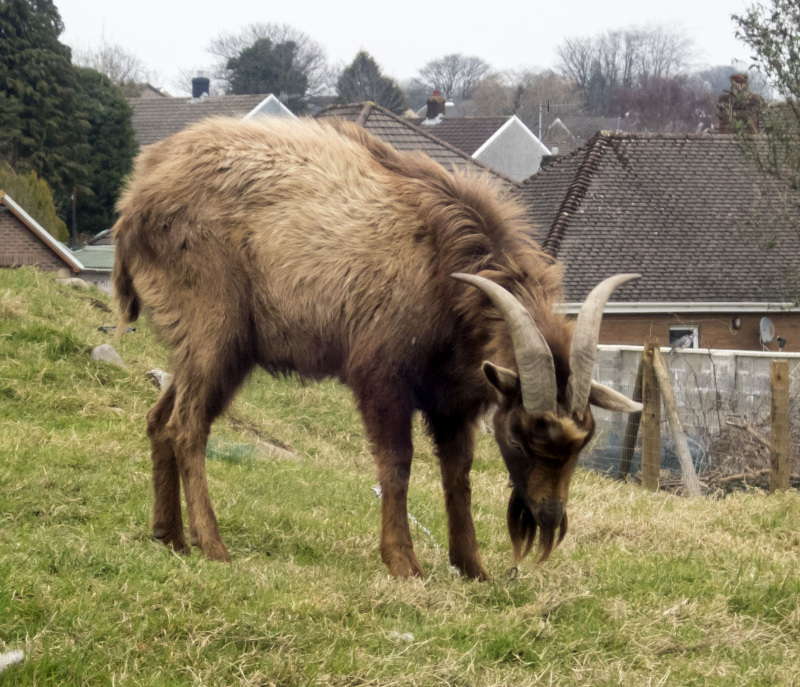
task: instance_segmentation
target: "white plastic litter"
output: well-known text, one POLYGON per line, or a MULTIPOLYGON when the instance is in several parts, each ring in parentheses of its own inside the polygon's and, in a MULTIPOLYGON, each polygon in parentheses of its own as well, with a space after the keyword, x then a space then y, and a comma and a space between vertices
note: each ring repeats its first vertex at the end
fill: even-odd
POLYGON ((22 662, 24 658, 24 654, 22 650, 17 650, 4 654, 0 654, 0 673, 2 673, 7 667, 22 662))

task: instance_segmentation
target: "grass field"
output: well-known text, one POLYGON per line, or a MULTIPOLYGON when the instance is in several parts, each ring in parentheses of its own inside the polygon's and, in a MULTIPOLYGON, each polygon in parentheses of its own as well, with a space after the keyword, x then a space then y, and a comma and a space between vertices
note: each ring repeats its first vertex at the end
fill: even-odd
POLYGON ((800 685, 800 498, 797 492, 768 496, 758 491, 692 501, 666 494, 655 494, 581 470, 574 477, 570 507, 570 534, 543 567, 525 563, 515 580, 508 580, 511 548, 505 526, 507 477, 492 437, 482 436, 473 476, 476 525, 484 559, 494 579, 486 584, 464 580, 449 571, 445 519, 437 466, 424 432, 418 427, 410 500, 416 549, 428 576, 423 580, 389 579, 378 554, 379 511, 372 460, 348 390, 332 382, 309 386, 256 374, 214 429, 207 459, 211 495, 233 562, 227 565, 176 555, 150 538, 149 456, 143 417, 159 393, 144 376, 153 367, 168 369, 168 359, 143 322, 118 341, 96 328, 116 321, 96 304, 111 302, 102 295, 56 284, 50 276, 25 269, 0 272, 0 653, 22 649, 26 660, 0 673, 0 685, 800 685), (90 360, 91 348, 106 341, 115 346, 129 367, 124 369, 90 360), (288 446, 297 458, 276 457, 270 445, 288 446))

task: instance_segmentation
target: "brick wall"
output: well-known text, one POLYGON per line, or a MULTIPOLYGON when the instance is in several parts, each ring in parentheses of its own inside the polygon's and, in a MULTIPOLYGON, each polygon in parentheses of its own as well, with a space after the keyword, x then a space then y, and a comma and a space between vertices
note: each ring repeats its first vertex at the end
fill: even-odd
POLYGON ((600 344, 642 345, 648 337, 655 337, 661 346, 668 346, 670 326, 697 326, 700 338, 699 347, 717 349, 761 351, 765 350, 778 352, 777 340, 763 346, 759 340, 759 327, 762 316, 768 316, 775 325, 775 334, 786 339, 785 352, 800 352, 800 313, 781 313, 765 312, 738 314, 734 313, 631 315, 618 315, 610 314, 603 317, 600 335, 600 344), (733 322, 734 317, 741 318, 741 326, 735 330, 733 322))
POLYGON ((26 265, 34 265, 43 270, 57 270, 66 267, 67 263, 62 259, 15 216, 8 208, 0 206, 0 267, 14 267, 26 265))

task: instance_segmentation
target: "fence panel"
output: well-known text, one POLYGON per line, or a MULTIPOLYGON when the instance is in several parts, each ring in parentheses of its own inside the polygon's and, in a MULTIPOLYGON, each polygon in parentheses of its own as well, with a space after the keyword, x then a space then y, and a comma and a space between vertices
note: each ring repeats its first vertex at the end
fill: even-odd
MULTIPOLYGON (((789 382, 789 417, 785 418, 790 427, 789 472, 794 481, 800 472, 800 354, 773 354, 737 351, 678 350, 661 348, 671 381, 680 422, 684 429, 691 458, 701 482, 762 478, 768 484, 771 464, 771 364, 773 360, 787 361, 789 382)), ((612 475, 641 477, 641 433, 627 415, 595 409, 596 435, 581 461, 585 467, 612 475), (629 466, 621 462, 626 442, 634 447, 629 466)), ((594 373, 597 380, 631 397, 636 393, 637 371, 642 355, 643 347, 621 346, 600 346, 594 373)), ((677 450, 666 422, 666 414, 661 415, 661 484, 679 485, 681 473, 677 450)))

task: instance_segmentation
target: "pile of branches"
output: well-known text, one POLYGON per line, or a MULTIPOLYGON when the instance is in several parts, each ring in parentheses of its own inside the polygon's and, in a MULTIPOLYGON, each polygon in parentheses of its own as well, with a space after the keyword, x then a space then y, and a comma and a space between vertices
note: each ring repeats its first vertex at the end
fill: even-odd
MULTIPOLYGON (((702 480, 711 488, 721 488, 728 490, 750 486, 768 488, 771 468, 771 448, 769 419, 752 425, 741 417, 730 417, 719 433, 711 439, 708 447, 707 460, 707 467, 702 476, 702 480)), ((790 481, 793 486, 800 484, 800 425, 794 416, 791 423, 790 448, 790 481)))
MULTIPOLYGON (((727 492, 750 488, 769 489, 771 465, 770 419, 752 424, 740 416, 731 416, 726 420, 722 430, 712 437, 708 443, 703 461, 705 467, 700 471, 698 465, 698 476, 703 493, 710 493, 721 490, 727 492)), ((791 487, 800 488, 800 410, 792 410, 789 465, 791 487)), ((684 483, 681 471, 662 469, 659 478, 659 489, 679 494, 684 492, 684 483)), ((631 478, 636 483, 642 483, 642 474, 640 470, 631 478)))

